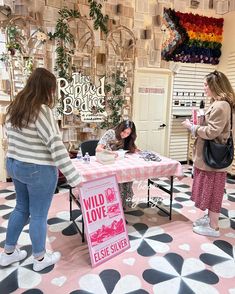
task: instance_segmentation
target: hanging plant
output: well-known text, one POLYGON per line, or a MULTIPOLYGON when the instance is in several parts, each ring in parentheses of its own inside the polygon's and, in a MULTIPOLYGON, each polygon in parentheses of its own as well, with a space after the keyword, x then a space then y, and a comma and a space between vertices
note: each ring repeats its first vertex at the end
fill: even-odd
MULTIPOLYGON (((56 39, 56 55, 57 53, 55 71, 57 71, 59 77, 62 77, 68 80, 72 78, 68 72, 71 62, 71 57, 74 53, 73 46, 75 41, 73 36, 71 32, 70 33, 69 20, 72 19, 81 18, 81 13, 77 10, 73 10, 65 8, 58 11, 60 16, 58 20, 56 25, 54 34, 50 33, 48 34, 50 39, 56 39)), ((107 27, 108 16, 106 14, 104 17, 101 11, 102 5, 96 1, 88 0, 90 7, 90 11, 89 15, 94 21, 94 29, 96 30, 100 28, 103 32, 107 33, 108 30, 107 27)))
POLYGON ((88 2, 90 5, 90 11, 89 15, 92 19, 94 22, 94 29, 96 30, 100 28, 104 33, 107 33, 108 31, 107 25, 108 23, 108 19, 109 19, 108 15, 106 15, 104 16, 101 11, 102 7, 102 5, 96 1, 92 0, 88 0, 88 2))
POLYGON ((21 70, 23 76, 26 80, 31 73, 33 69, 34 61, 34 56, 32 55, 28 46, 29 40, 32 39, 37 40, 34 44, 34 48, 45 42, 48 37, 41 28, 40 28, 30 35, 29 39, 25 34, 24 29, 17 26, 13 24, 6 26, 6 33, 7 39, 6 46, 7 52, 0 54, 0 60, 5 63, 5 66, 8 67, 10 66, 11 60, 14 56, 15 63, 21 70))
POLYGON ((71 54, 73 54, 73 50, 68 49, 73 45, 74 41, 73 35, 71 34, 68 22, 68 20, 72 18, 77 19, 75 18, 80 18, 80 13, 76 10, 70 10, 66 8, 64 8, 58 11, 60 16, 58 20, 56 25, 54 34, 50 33, 48 33, 48 35, 51 40, 54 39, 56 40, 56 52, 55 71, 58 72, 58 76, 66 79, 70 79, 71 78, 68 73, 68 69, 71 62, 71 54))
POLYGON ((121 72, 118 70, 116 73, 112 74, 111 78, 111 82, 106 84, 105 86, 106 98, 106 109, 100 109, 97 111, 102 112, 106 111, 107 112, 107 116, 105 117, 104 121, 99 124, 100 129, 107 129, 112 128, 121 122, 122 118, 122 109, 124 105, 125 101, 125 98, 123 94, 127 79, 125 77, 121 77, 121 72))
MULTIPOLYGON (((19 55, 24 55, 25 57, 27 46, 28 40, 26 36, 25 35, 24 30, 14 25, 9 25, 11 26, 7 26, 6 31, 7 38, 8 40, 6 44, 6 48, 13 57, 17 52, 19 55)), ((31 38, 36 38, 36 39, 40 44, 45 42, 46 41, 48 37, 47 36, 41 28, 38 29, 38 30, 33 33, 30 37, 31 38)))
POLYGON ((21 46, 17 39, 21 34, 21 33, 20 29, 16 26, 11 25, 6 28, 6 34, 8 38, 8 42, 6 43, 6 47, 8 51, 9 51, 11 55, 15 55, 16 50, 19 50, 17 51, 21 52, 21 46))

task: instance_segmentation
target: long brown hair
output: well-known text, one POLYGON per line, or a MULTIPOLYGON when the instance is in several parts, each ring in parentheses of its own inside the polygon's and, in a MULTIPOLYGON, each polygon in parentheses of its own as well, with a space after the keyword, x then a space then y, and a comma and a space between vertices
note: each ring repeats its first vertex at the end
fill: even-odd
POLYGON ((229 80, 225 74, 219 71, 215 70, 215 71, 208 74, 205 78, 209 88, 214 96, 213 98, 212 96, 212 101, 216 99, 221 100, 227 101, 234 109, 235 105, 235 94, 233 89, 229 80))
POLYGON ((126 129, 130 127, 131 131, 130 135, 126 138, 124 140, 124 147, 123 145, 124 150, 128 150, 132 153, 134 153, 136 149, 135 141, 137 137, 136 132, 136 128, 134 122, 129 120, 125 120, 120 123, 114 128, 116 137, 118 141, 122 141, 124 139, 122 139, 120 134, 126 129))
POLYGON ((9 116, 8 120, 11 122, 12 126, 20 129, 23 127, 27 127, 30 121, 33 121, 37 119, 40 109, 42 104, 48 105, 49 107, 53 107, 54 103, 53 93, 55 92, 56 88, 56 78, 51 72, 44 68, 36 68, 30 75, 24 88, 17 94, 15 98, 10 104, 7 110, 7 116, 9 116))

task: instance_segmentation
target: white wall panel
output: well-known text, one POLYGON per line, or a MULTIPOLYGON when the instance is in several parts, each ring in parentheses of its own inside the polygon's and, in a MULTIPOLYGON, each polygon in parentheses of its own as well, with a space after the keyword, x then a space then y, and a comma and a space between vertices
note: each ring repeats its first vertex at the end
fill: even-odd
POLYGON ((188 153, 188 131, 183 128, 181 124, 186 117, 190 118, 192 111, 192 107, 199 107, 201 99, 205 101, 203 85, 205 75, 214 70, 215 70, 215 66, 208 64, 181 64, 179 70, 175 74, 173 84, 172 110, 171 127, 170 138, 169 157, 176 160, 181 161, 187 161, 188 153))
POLYGON ((226 72, 229 79, 235 91, 235 52, 232 52, 228 57, 227 72, 226 72))

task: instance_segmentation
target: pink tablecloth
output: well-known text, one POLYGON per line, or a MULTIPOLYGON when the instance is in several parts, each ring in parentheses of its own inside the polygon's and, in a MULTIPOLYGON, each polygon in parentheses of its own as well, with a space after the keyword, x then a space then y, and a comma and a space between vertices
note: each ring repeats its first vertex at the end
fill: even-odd
POLYGON ((123 159, 117 159, 114 164, 104 165, 96 161, 95 156, 91 157, 91 161, 90 164, 86 164, 73 158, 73 164, 83 177, 85 182, 87 181, 111 175, 112 174, 116 174, 117 180, 120 183, 127 182, 131 182, 135 180, 142 180, 159 177, 168 177, 172 176, 181 177, 183 176, 182 166, 178 161, 168 158, 160 156, 162 161, 158 162, 152 161, 145 161, 144 159, 140 158, 138 154, 129 154, 123 159))

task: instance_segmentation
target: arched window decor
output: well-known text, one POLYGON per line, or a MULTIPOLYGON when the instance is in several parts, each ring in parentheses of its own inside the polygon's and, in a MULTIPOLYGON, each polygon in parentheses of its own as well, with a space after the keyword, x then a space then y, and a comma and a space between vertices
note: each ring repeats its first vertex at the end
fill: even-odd
POLYGON ((106 94, 107 92, 106 101, 106 108, 107 116, 101 126, 101 127, 106 128, 112 127, 116 125, 124 118, 130 117, 132 112, 131 106, 132 106, 133 87, 136 51, 136 40, 133 32, 124 26, 118 26, 108 33, 106 41, 106 94))
POLYGON ((5 63, 7 64, 7 68, 9 72, 11 88, 10 95, 12 100, 17 93, 24 85, 28 77, 34 68, 39 67, 47 67, 46 50, 46 46, 47 34, 43 30, 38 24, 36 20, 28 16, 19 16, 11 19, 6 27, 6 43, 7 51, 5 55, 5 63))
POLYGON ((96 1, 88 0, 90 7, 89 16, 82 16, 79 10, 72 10, 67 8, 63 8, 58 11, 59 15, 54 33, 49 33, 50 40, 56 40, 56 47, 55 70, 58 74, 59 77, 69 80, 73 71, 80 69, 85 74, 90 73, 92 78, 93 78, 95 70, 94 36, 93 30, 90 25, 90 21, 93 25, 94 30, 100 29, 103 32, 107 33, 107 25, 108 17, 106 14, 104 17, 101 11, 102 5, 97 3, 96 1))
POLYGON ((72 18, 68 19, 68 24, 70 28, 70 31, 73 36, 73 42, 71 43, 70 54, 71 58, 71 62, 69 65, 69 72, 80 72, 84 75, 90 77, 91 81, 95 80, 96 65, 95 52, 95 39, 94 32, 92 28, 84 16, 79 18, 72 18))

